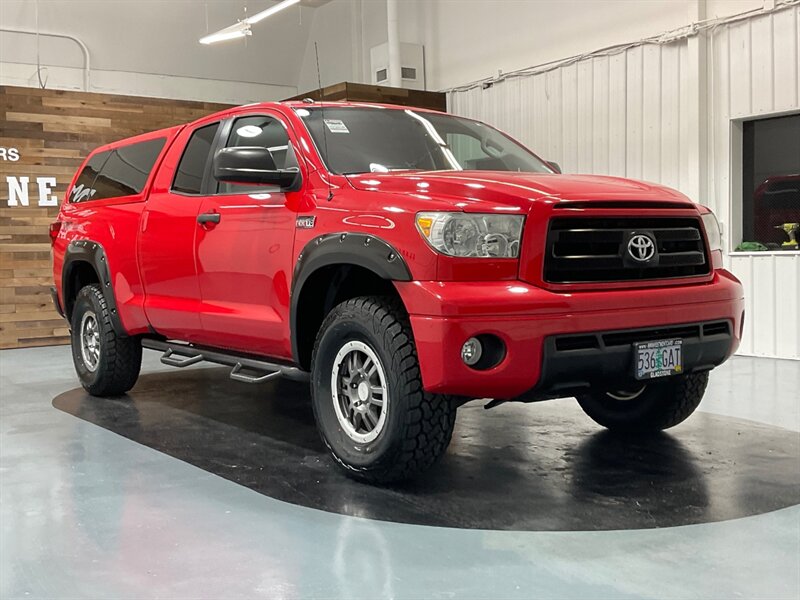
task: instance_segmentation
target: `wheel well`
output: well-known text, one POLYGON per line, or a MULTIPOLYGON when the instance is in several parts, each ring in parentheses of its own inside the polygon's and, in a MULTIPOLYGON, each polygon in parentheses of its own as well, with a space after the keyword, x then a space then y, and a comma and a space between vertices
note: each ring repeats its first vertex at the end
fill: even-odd
POLYGON ((298 364, 305 369, 310 369, 312 352, 318 331, 328 313, 337 305, 354 297, 378 295, 400 297, 392 282, 363 267, 347 264, 335 264, 323 267, 312 273, 303 284, 294 314, 294 331, 298 364))
POLYGON ((93 265, 86 261, 74 261, 68 265, 68 270, 63 281, 64 286, 63 293, 65 317, 70 320, 74 305, 75 299, 79 291, 87 285, 95 283, 100 283, 100 279, 93 265))

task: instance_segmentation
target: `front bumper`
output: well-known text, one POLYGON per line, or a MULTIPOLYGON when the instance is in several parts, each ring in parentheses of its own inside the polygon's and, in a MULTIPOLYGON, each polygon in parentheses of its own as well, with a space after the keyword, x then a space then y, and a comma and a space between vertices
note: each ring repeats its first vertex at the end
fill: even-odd
POLYGON ((519 399, 530 401, 575 395, 592 388, 623 389, 633 380, 634 346, 635 342, 680 338, 682 342, 682 363, 684 374, 709 370, 720 364, 728 357, 733 339, 729 320, 714 321, 653 328, 611 331, 563 336, 550 336, 544 339, 542 351, 542 369, 535 387, 523 394, 519 399))
POLYGON ((704 336, 700 333, 697 340, 686 339, 685 365, 688 371, 708 369, 720 364, 736 350, 741 338, 744 306, 741 283, 727 271, 717 270, 711 282, 694 285, 628 290, 556 293, 520 282, 422 282, 396 283, 410 316, 420 363, 424 388, 430 392, 477 398, 551 397, 572 395, 573 390, 602 381, 611 383, 632 378, 633 343, 613 347, 600 346, 580 354, 552 353, 548 346, 558 337, 576 334, 596 334, 693 324, 699 326, 723 321, 729 324, 727 336, 704 336), (485 371, 474 370, 462 362, 459 351, 465 340, 481 333, 500 337, 506 347, 506 355, 498 365, 485 371))

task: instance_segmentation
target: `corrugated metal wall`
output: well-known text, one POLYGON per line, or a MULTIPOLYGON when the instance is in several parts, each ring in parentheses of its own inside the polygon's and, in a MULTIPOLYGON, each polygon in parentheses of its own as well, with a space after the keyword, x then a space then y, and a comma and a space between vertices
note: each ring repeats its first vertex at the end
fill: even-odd
MULTIPOLYGON (((737 223, 733 213, 740 202, 741 177, 740 160, 740 119, 800 110, 800 56, 797 49, 800 36, 800 6, 768 15, 757 17, 719 29, 709 38, 709 73, 710 173, 709 184, 714 206, 732 229, 732 235, 738 236, 737 223)), ((800 358, 800 256, 756 253, 751 255, 732 254, 729 258, 729 267, 742 281, 745 288, 747 321, 740 353, 761 356, 800 358)))
MULTIPOLYGON (((731 120, 800 109, 798 38, 800 31, 800 6, 713 29, 705 39, 694 38, 666 44, 635 47, 613 56, 593 57, 540 74, 504 80, 489 87, 449 93, 450 112, 483 120, 509 132, 545 158, 559 162, 565 172, 607 174, 659 182, 678 189, 715 210, 729 234, 737 234, 731 206, 737 170, 731 171, 733 149, 735 155, 736 129, 731 120)), ((755 256, 732 255, 726 258, 731 269, 744 281, 748 302, 746 334, 740 353, 800 359, 800 258, 796 255, 765 255, 755 256)))
POLYGON ((611 174, 661 182, 676 187, 681 187, 682 165, 688 160, 684 149, 688 146, 687 131, 681 124, 687 123, 686 106, 681 97, 681 70, 686 70, 687 46, 686 41, 669 45, 638 47, 612 57, 597 57, 532 77, 509 79, 486 89, 476 88, 466 92, 452 93, 448 102, 451 112, 484 120, 512 134, 545 158, 559 162, 565 172, 611 174))

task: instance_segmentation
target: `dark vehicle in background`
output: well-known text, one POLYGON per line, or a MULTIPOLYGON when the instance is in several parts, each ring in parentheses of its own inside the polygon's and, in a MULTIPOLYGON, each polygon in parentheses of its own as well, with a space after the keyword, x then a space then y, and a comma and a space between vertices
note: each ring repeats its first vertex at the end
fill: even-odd
POLYGON ((800 173, 790 175, 769 177, 760 184, 754 193, 754 234, 755 240, 774 249, 778 249, 788 238, 782 229, 783 224, 800 223, 800 173))

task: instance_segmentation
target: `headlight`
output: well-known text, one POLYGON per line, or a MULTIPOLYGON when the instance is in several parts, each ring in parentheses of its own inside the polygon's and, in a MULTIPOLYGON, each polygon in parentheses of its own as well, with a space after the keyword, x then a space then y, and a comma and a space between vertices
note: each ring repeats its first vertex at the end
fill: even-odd
POLYGON ((524 218, 520 215, 473 214, 457 212, 422 212, 417 215, 416 222, 418 230, 430 245, 439 252, 453 257, 497 258, 515 258, 519 256, 520 242, 524 218))
POLYGON ((713 213, 710 212, 701 216, 708 239, 710 251, 722 250, 722 235, 720 225, 717 219, 713 213))

